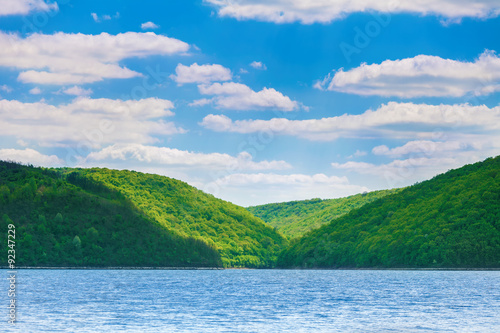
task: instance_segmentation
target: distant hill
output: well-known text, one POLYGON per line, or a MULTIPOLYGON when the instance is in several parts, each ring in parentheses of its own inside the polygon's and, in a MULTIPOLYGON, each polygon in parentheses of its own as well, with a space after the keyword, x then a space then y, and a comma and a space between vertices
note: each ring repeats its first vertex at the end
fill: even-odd
POLYGON ((370 192, 337 199, 329 199, 325 200, 317 199, 260 205, 247 208, 251 213, 260 218, 265 222, 276 228, 282 233, 289 238, 299 237, 311 230, 316 229, 336 218, 346 214, 353 209, 358 208, 366 204, 390 194, 398 193, 402 189, 395 189, 391 190, 386 190, 370 192))
POLYGON ((281 254, 277 264, 281 267, 442 267, 448 268, 459 267, 500 267, 500 156, 451 171, 405 189, 399 193, 385 197, 351 211, 347 214, 291 242, 290 247, 281 254))
POLYGON ((100 183, 108 188, 118 192, 129 200, 149 218, 154 220, 167 229, 185 237, 193 237, 205 241, 219 252, 225 267, 273 267, 278 255, 288 244, 287 240, 273 228, 254 216, 245 209, 207 194, 181 181, 162 176, 129 171, 122 171, 94 168, 92 169, 67 169, 62 171, 74 185, 83 186, 89 180, 100 183))
POLYGON ((138 209, 133 203, 120 193, 95 182, 89 180, 82 186, 73 185, 59 172, 0 161, 0 228, 5 239, 0 244, 1 252, 5 254, 0 257, 0 265, 7 266, 7 251, 12 248, 15 252, 15 266, 78 267, 86 266, 99 267, 109 266, 174 267, 222 267, 221 258, 214 247, 199 239, 182 236, 170 231, 138 209), (14 225, 15 235, 15 246, 9 248, 6 236, 10 224, 14 225))

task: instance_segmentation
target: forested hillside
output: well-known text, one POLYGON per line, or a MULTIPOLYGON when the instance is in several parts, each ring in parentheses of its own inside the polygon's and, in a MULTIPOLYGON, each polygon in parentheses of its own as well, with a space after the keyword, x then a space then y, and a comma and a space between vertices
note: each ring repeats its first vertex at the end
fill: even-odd
POLYGON ((168 229, 185 236, 192 236, 205 241, 218 250, 226 267, 271 267, 275 264, 278 255, 287 244, 286 239, 272 227, 267 225, 243 208, 216 198, 197 189, 181 181, 162 176, 129 171, 122 171, 95 168, 91 169, 72 169, 63 171, 72 183, 83 186, 88 179, 99 182, 112 189, 118 191, 135 205, 150 218, 155 220, 168 229))
POLYGON ((260 218, 265 222, 276 228, 282 233, 289 238, 299 237, 311 230, 316 229, 334 219, 346 214, 350 211, 387 195, 399 192, 401 189, 375 191, 337 199, 329 199, 325 200, 317 199, 260 205, 247 208, 251 213, 260 218))
POLYGON ((150 266, 175 267, 180 266, 199 267, 203 266, 220 267, 222 263, 219 255, 214 248, 201 240, 178 235, 169 231, 153 219, 146 216, 121 194, 95 182, 87 181, 84 188, 70 184, 59 172, 0 161, 0 229, 4 236, 0 246, 1 251, 4 255, 0 257, 0 265, 7 266, 7 232, 9 225, 13 224, 15 232, 15 266, 47 266, 51 267, 66 266, 80 267, 85 266, 150 266))
POLYGON ((382 198, 355 210, 293 241, 289 248, 279 258, 278 265, 282 267, 486 267, 500 267, 500 156, 451 171, 405 189, 399 193, 382 198))

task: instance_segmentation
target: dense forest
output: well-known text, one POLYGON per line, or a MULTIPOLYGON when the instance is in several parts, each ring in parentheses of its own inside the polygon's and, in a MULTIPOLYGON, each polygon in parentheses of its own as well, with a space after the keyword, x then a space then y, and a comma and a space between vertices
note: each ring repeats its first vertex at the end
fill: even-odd
POLYGON ((275 203, 249 207, 247 208, 250 212, 278 230, 290 239, 302 236, 307 232, 311 230, 316 229, 334 219, 346 214, 350 211, 387 195, 399 192, 402 189, 393 189, 391 190, 383 190, 354 195, 348 197, 335 199, 316 199, 279 203, 275 203))
POLYGON ((500 267, 500 156, 439 175, 430 180, 409 187, 396 194, 387 196, 354 210, 322 227, 292 241, 288 249, 279 256, 278 265, 282 267, 322 267, 326 268, 345 267, 461 267, 500 267))
MULTIPOLYGON (((111 266, 138 267, 242 267, 361 268, 365 267, 392 268, 433 267, 437 268, 500 267, 500 156, 437 176, 430 180, 402 189, 372 192, 341 199, 325 200, 318 199, 253 207, 246 209, 216 198, 175 179, 144 173, 103 169, 47 169, 0 161, 0 229, 4 235, 14 225, 16 234, 16 266, 72 267, 107 267, 111 266), (279 230, 292 239, 289 243, 279 230), (269 226, 251 212, 267 221, 269 226)), ((0 250, 7 254, 9 243, 2 242, 0 250)), ((0 265, 7 266, 7 255, 0 259, 0 265)))
POLYGON ((286 239, 272 227, 267 225, 243 208, 216 198, 197 189, 181 181, 162 176, 131 171, 123 171, 94 168, 92 169, 61 169, 62 174, 72 183, 85 188, 88 181, 92 183, 97 182, 112 190, 117 191, 132 202, 137 207, 149 218, 155 220, 165 228, 185 237, 194 237, 207 243, 218 251, 225 267, 273 267, 279 254, 288 244, 286 239))
MULTIPOLYGON (((14 225, 15 233, 15 266, 72 267, 91 266, 95 267, 112 266, 173 267, 220 267, 222 263, 219 255, 213 246, 199 239, 179 235, 168 230, 136 208, 134 204, 118 192, 88 179, 84 188, 70 183, 60 172, 0 161, 0 229, 5 236, 10 225, 14 225)), ((0 257, 0 265, 7 266, 7 239, 0 243, 1 252, 5 254, 0 257)))

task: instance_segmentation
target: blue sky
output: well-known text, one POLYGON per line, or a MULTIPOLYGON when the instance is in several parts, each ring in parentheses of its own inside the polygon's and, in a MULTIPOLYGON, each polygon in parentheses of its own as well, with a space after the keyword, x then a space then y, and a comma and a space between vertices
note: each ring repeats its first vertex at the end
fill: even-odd
POLYGON ((0 12, 0 158, 45 166, 106 167, 156 173, 179 179, 216 196, 243 206, 312 198, 334 198, 372 190, 406 186, 460 166, 500 154, 500 38, 500 3, 492 0, 462 1, 443 0, 429 1, 328 0, 315 2, 300 0, 111 1, 88 1, 2 0, 0 12))

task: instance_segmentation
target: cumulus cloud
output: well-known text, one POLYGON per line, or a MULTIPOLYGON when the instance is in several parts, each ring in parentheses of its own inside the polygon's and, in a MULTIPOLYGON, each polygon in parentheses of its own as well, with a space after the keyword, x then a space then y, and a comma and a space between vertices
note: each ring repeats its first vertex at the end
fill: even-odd
POLYGON ((423 15, 436 15, 453 21, 457 21, 465 17, 484 18, 495 17, 500 14, 500 3, 495 0, 478 0, 474 1, 462 0, 438 0, 434 1, 422 0, 406 0, 390 1, 368 0, 324 0, 320 1, 298 0, 269 0, 264 2, 260 0, 204 0, 208 3, 216 7, 220 16, 232 17, 242 21, 250 19, 278 23, 300 22, 304 24, 321 23, 327 23, 344 17, 350 14, 362 12, 405 13, 413 13, 423 15))
POLYGON ((366 156, 368 153, 366 151, 362 151, 358 149, 353 154, 347 157, 349 159, 355 158, 358 157, 366 156))
POLYGON ((254 62, 250 63, 250 66, 254 68, 254 69, 265 70, 268 68, 261 62, 253 61, 254 62))
POLYGON ((144 30, 153 29, 151 30, 157 29, 160 27, 156 24, 150 21, 146 22, 141 24, 141 29, 144 30))
POLYGON ((12 92, 13 90, 12 88, 5 84, 0 86, 0 90, 8 93, 12 92))
POLYGON ((381 106, 375 110, 368 110, 362 114, 356 115, 345 114, 340 116, 319 119, 297 120, 291 120, 284 118, 276 118, 269 120, 239 120, 235 121, 224 115, 207 115, 199 125, 209 129, 220 132, 253 133, 266 131, 278 135, 284 135, 295 136, 311 140, 332 141, 340 138, 368 138, 389 137, 393 139, 424 139, 434 136, 437 131, 446 130, 461 131, 461 134, 492 135, 500 130, 500 106, 489 108, 483 105, 479 106, 472 106, 468 104, 452 105, 435 105, 391 102, 381 106), (419 125, 411 128, 407 125, 419 125))
POLYGON ((182 85, 188 83, 200 83, 207 84, 216 81, 227 81, 232 79, 232 75, 230 70, 218 64, 212 64, 198 65, 197 63, 193 63, 193 64, 189 66, 185 66, 179 63, 176 68, 176 74, 169 77, 179 84, 177 85, 182 85))
POLYGON ((204 99, 201 101, 195 101, 194 103, 200 103, 204 105, 212 102, 216 108, 238 110, 268 110, 291 111, 300 109, 300 104, 272 88, 264 88, 260 91, 256 92, 244 84, 232 82, 214 83, 209 85, 205 84, 199 85, 199 90, 202 95, 213 95, 217 96, 210 99, 204 99))
POLYGON ((335 73, 333 77, 329 76, 315 85, 316 88, 361 95, 395 96, 404 98, 421 97, 460 97, 467 94, 478 95, 485 95, 500 91, 500 59, 493 51, 486 51, 473 62, 465 62, 442 58, 435 56, 419 55, 413 58, 398 60, 386 60, 380 64, 362 65, 347 71, 340 70, 335 73))
POLYGON ((238 170, 247 170, 251 171, 262 170, 280 170, 292 168, 289 164, 284 161, 267 161, 255 162, 249 153, 243 152, 236 156, 232 156, 228 154, 216 153, 199 153, 164 147, 148 146, 137 144, 130 144, 126 145, 115 145, 107 147, 97 152, 90 153, 87 158, 87 162, 91 161, 114 160, 125 160, 129 161, 134 160, 145 163, 166 166, 179 166, 200 168, 223 169, 231 171, 238 170))
POLYGON ((18 77, 19 81, 26 83, 47 84, 54 84, 58 85, 91 83, 105 79, 124 79, 143 75, 120 65, 119 62, 128 58, 155 55, 165 55, 182 54, 189 50, 189 45, 179 40, 150 32, 144 33, 129 32, 113 35, 102 33, 98 35, 70 34, 60 32, 50 35, 35 33, 24 38, 18 35, 0 32, 0 66, 22 70, 18 77))
POLYGON ((103 21, 110 20, 114 18, 119 18, 120 14, 118 12, 113 16, 107 14, 100 16, 99 15, 95 13, 91 13, 91 16, 96 23, 102 22, 103 21))
POLYGON ((402 146, 393 148, 391 149, 384 145, 377 146, 372 149, 372 153, 376 155, 383 155, 393 157, 397 157, 405 155, 415 155, 419 154, 430 155, 438 153, 450 152, 454 152, 464 150, 469 148, 469 144, 465 142, 455 141, 441 141, 419 140, 408 142, 402 146))
POLYGON ((39 87, 35 87, 29 90, 29 92, 30 94, 34 95, 38 95, 42 93, 42 91, 39 87))
POLYGON ((58 6, 56 1, 51 3, 44 0, 0 0, 0 16, 15 15, 25 15, 35 11, 49 11, 53 10, 58 11, 58 6))
POLYGON ((23 150, 11 149, 0 149, 0 160, 11 161, 17 162, 25 164, 30 164, 38 166, 44 166, 49 167, 56 166, 60 166, 65 163, 55 155, 44 155, 39 152, 32 149, 27 148, 23 150))
POLYGON ((92 99, 85 97, 80 97, 68 104, 52 105, 43 101, 34 103, 24 103, 19 101, 0 100, 0 128, 2 128, 1 136, 10 136, 18 139, 37 142, 42 145, 59 146, 67 146, 77 144, 91 148, 112 143, 150 143, 158 141, 157 136, 177 134, 186 132, 181 128, 177 128, 172 122, 167 122, 163 119, 173 115, 172 109, 173 105, 171 101, 154 98, 135 100, 92 99))
POLYGON ((63 94, 64 93, 68 95, 83 96, 87 96, 92 94, 94 92, 90 89, 85 89, 78 86, 74 86, 63 90, 63 94))

